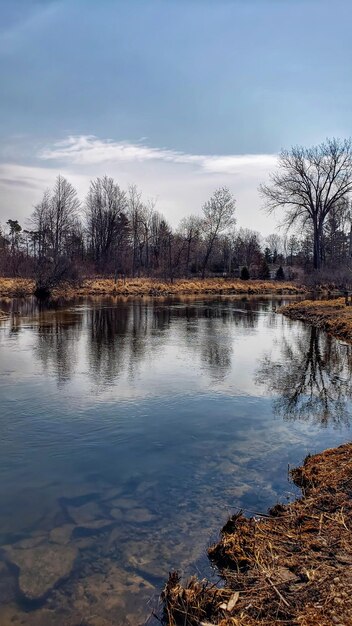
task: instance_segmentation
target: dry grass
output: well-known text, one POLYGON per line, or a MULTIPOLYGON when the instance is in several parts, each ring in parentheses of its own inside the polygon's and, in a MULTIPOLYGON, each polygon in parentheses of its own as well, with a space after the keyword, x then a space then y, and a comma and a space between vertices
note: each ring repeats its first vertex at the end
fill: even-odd
POLYGON ((303 497, 288 505, 277 505, 266 516, 247 519, 240 513, 232 517, 222 529, 220 541, 209 549, 209 556, 217 567, 224 581, 223 589, 194 578, 183 587, 177 574, 171 574, 163 593, 165 611, 164 620, 168 626, 198 626, 202 625, 237 626, 324 626, 352 624, 352 443, 337 448, 307 458, 303 466, 290 472, 294 482, 302 488, 303 497))
POLYGON ((17 278, 0 278, 0 297, 24 297, 33 294, 35 284, 33 280, 17 278))
MULTIPOLYGON (((242 281, 238 279, 229 280, 214 278, 202 280, 198 279, 177 279, 173 283, 157 280, 142 278, 119 280, 116 284, 113 279, 103 278, 85 279, 80 286, 74 287, 69 285, 61 287, 55 291, 55 295, 70 297, 78 295, 115 295, 130 296, 147 295, 151 296, 181 294, 274 294, 288 293, 293 294, 304 293, 305 289, 289 282, 262 281, 256 280, 242 281)), ((0 278, 0 296, 7 297, 23 296, 32 294, 34 290, 34 281, 23 279, 16 279, 0 278)))
POLYGON ((255 294, 288 292, 291 293, 298 293, 303 290, 291 283, 280 283, 272 281, 250 281, 215 279, 196 280, 190 279, 177 279, 173 283, 151 279, 141 278, 139 279, 129 279, 124 282, 119 280, 116 285, 112 279, 102 279, 86 280, 83 286, 83 292, 92 295, 96 294, 129 295, 151 295, 194 294, 249 293, 255 294))
POLYGON ((287 316, 291 319, 307 322, 320 328, 330 333, 336 337, 352 343, 352 306, 346 306, 344 297, 333 300, 321 301, 312 301, 308 300, 297 303, 293 303, 279 309, 279 312, 287 316))

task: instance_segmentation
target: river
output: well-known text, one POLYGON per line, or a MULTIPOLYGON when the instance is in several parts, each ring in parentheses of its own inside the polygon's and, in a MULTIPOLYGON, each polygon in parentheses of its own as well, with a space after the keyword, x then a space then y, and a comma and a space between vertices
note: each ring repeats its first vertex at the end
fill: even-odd
POLYGON ((157 607, 157 599, 170 569, 178 569, 185 575, 215 576, 206 557, 206 547, 214 540, 229 515, 243 508, 249 515, 264 511, 278 501, 287 501, 298 493, 288 479, 288 467, 300 463, 306 455, 350 439, 352 348, 302 323, 290 321, 274 311, 289 298, 222 297, 148 299, 88 298, 39 306, 35 300, 0 301, 0 309, 10 311, 10 319, 0 322, 0 618, 1 626, 135 626, 143 623, 157 607), (27 592, 35 580, 37 599, 27 592), (56 573, 55 558, 63 561, 56 573), (50 554, 51 565, 44 560, 50 554))

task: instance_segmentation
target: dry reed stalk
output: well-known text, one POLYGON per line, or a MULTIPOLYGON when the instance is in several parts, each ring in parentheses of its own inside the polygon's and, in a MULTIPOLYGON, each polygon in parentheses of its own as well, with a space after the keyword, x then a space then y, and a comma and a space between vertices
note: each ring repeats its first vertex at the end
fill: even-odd
POLYGON ((302 488, 303 496, 291 504, 274 506, 264 518, 245 518, 241 512, 231 517, 222 530, 219 542, 209 549, 209 556, 219 570, 224 582, 223 589, 193 578, 183 587, 177 574, 171 574, 163 593, 165 610, 164 623, 168 626, 197 626, 203 622, 218 626, 278 626, 284 624, 291 626, 330 626, 334 624, 352 624, 352 443, 307 458, 303 466, 290 471, 295 483, 302 488), (229 599, 238 593, 236 601, 229 610, 229 599))
POLYGON ((339 298, 334 300, 316 301, 311 301, 307 300, 297 303, 293 303, 280 308, 278 312, 283 314, 292 319, 307 322, 335 336, 348 342, 352 342, 352 306, 346 306, 344 298, 339 298))

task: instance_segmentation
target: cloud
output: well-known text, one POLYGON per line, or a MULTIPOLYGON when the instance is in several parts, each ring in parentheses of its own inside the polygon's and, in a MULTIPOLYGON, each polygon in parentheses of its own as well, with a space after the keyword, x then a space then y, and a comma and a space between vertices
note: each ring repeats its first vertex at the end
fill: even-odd
POLYGON ((64 161, 81 165, 89 165, 115 162, 152 161, 161 161, 167 163, 181 164, 194 166, 205 173, 220 173, 233 175, 245 168, 265 168, 274 166, 276 159, 276 155, 259 154, 237 155, 203 155, 189 154, 168 149, 151 148, 141 143, 105 141, 93 136, 70 136, 62 142, 55 143, 53 147, 44 149, 39 155, 41 159, 46 160, 64 161))
POLYGON ((245 155, 205 155, 189 154, 169 149, 149 147, 145 141, 138 142, 103 140, 93 136, 70 136, 63 141, 41 148, 31 166, 14 162, 0 164, 0 221, 5 222, 10 217, 24 221, 30 214, 46 188, 52 186, 58 172, 68 178, 77 189, 80 198, 83 202, 89 187, 89 179, 106 174, 115 178, 122 188, 126 188, 131 184, 137 184, 146 199, 153 198, 158 202, 156 208, 175 226, 184 217, 192 213, 199 214, 204 203, 218 186, 228 186, 237 200, 237 225, 256 229, 267 235, 275 229, 275 221, 261 210, 261 203, 257 189, 259 184, 267 179, 269 172, 275 167, 276 155, 255 154, 245 155))

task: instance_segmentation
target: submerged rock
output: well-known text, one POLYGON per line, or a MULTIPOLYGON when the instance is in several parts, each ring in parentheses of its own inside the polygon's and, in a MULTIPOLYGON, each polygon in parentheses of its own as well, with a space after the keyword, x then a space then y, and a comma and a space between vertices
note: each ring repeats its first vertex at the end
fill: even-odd
POLYGON ((68 506, 67 511, 70 517, 76 525, 80 526, 84 526, 88 523, 95 521, 100 518, 104 517, 104 513, 99 505, 95 502, 89 502, 80 506, 68 506))
POLYGON ((25 539, 19 541, 15 544, 16 548, 21 549, 30 549, 36 547, 41 544, 47 539, 46 535, 39 535, 35 536, 32 536, 25 539))
POLYGON ((146 523, 154 520, 156 516, 151 513, 148 509, 140 507, 136 507, 128 510, 122 510, 118 508, 112 508, 110 512, 111 516, 117 521, 121 521, 135 523, 146 523))
POLYGON ((65 545, 69 543, 71 538, 72 533, 75 527, 75 524, 66 524, 55 528, 51 531, 49 536, 51 541, 58 544, 65 545))
POLYGON ((139 503, 135 500, 131 498, 126 497, 122 497, 120 498, 116 498, 110 503, 113 508, 128 509, 139 507, 138 506, 139 503))
POLYGON ((7 603, 12 602, 15 597, 15 580, 9 571, 5 563, 0 562, 0 605, 7 603))
POLYGON ((24 598, 30 601, 36 601, 44 599, 49 592, 61 582, 69 576, 73 568, 78 552, 77 547, 65 545, 58 545, 47 543, 46 544, 27 549, 13 547, 6 549, 6 554, 7 560, 18 568, 19 572, 18 582, 20 591, 24 598))
POLYGON ((124 488, 122 486, 120 487, 112 487, 106 490, 103 494, 101 498, 102 501, 106 501, 111 500, 120 496, 123 492, 124 488))

